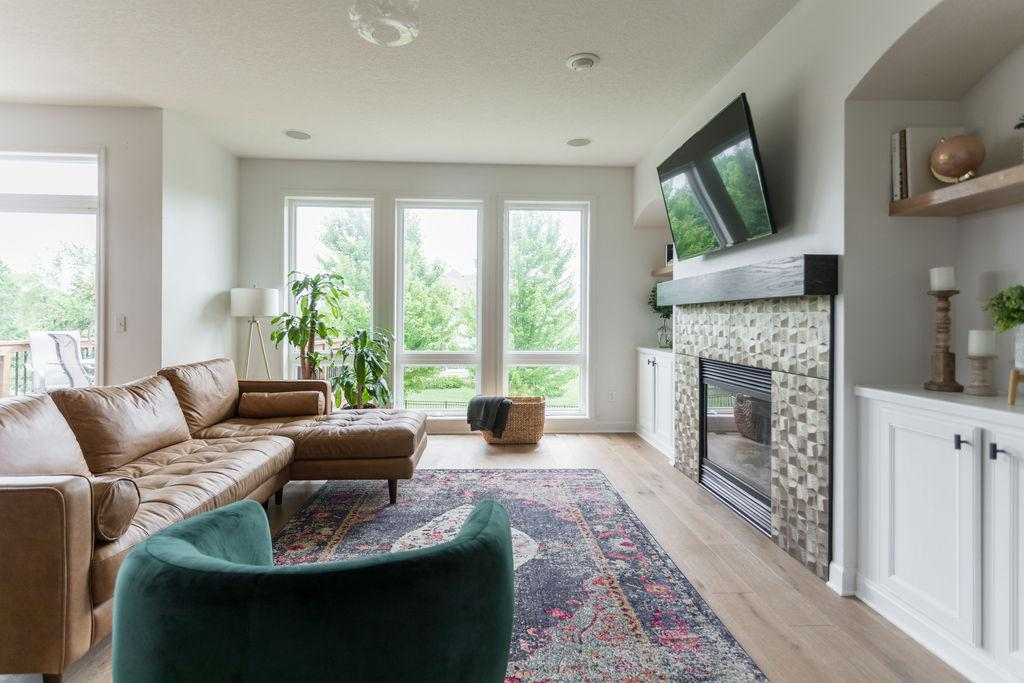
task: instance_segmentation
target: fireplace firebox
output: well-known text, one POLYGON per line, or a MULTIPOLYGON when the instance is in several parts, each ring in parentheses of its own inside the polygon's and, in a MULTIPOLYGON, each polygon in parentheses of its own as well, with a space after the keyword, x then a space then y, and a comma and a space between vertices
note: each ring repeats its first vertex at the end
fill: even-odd
POLYGON ((700 365, 701 400, 700 484, 763 533, 769 536, 771 529, 772 378, 769 370, 701 358, 700 365))

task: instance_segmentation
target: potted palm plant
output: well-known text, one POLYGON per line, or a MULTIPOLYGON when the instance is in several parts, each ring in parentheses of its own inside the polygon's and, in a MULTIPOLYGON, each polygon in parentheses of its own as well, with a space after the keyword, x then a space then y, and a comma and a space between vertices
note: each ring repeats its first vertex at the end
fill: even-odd
POLYGON ((325 365, 329 365, 337 353, 336 348, 341 332, 337 325, 340 314, 340 303, 342 298, 349 296, 349 292, 345 289, 343 276, 332 273, 309 275, 296 271, 289 274, 291 294, 296 303, 296 313, 283 313, 272 320, 274 328, 270 336, 277 347, 285 341, 297 350, 301 379, 323 378, 325 365), (317 341, 323 342, 323 351, 317 348, 317 341))
POLYGON ((331 380, 335 393, 336 402, 346 408, 356 408, 387 407, 390 403, 391 394, 386 375, 390 364, 390 354, 392 335, 386 330, 369 331, 364 329, 358 329, 353 335, 339 350, 340 365, 336 366, 336 372, 331 380))

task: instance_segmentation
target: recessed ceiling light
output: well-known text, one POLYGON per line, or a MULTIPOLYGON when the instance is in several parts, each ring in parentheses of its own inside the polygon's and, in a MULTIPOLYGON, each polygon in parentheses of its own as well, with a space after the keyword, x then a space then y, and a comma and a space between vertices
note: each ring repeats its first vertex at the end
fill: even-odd
POLYGON ((285 130, 283 134, 290 138, 297 140, 308 140, 311 138, 310 134, 304 131, 293 129, 285 130))
POLYGON ((591 144, 592 140, 588 138, 575 138, 568 140, 566 144, 572 147, 583 147, 591 144))
POLYGON ((587 72, 594 68, 600 61, 599 55, 591 53, 580 53, 570 56, 566 61, 566 65, 570 70, 578 72, 587 72))

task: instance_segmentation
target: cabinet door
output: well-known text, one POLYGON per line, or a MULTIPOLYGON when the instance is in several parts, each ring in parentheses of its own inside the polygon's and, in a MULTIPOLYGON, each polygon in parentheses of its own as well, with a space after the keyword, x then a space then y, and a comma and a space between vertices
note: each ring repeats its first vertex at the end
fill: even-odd
POLYGON ((990 460, 991 487, 986 506, 986 524, 991 525, 990 548, 991 570, 988 574, 992 582, 993 628, 992 641, 996 657, 1018 677, 1024 677, 1024 582, 1021 571, 1024 566, 1024 453, 1024 434, 1007 430, 995 431, 990 432, 986 450, 994 444, 999 451, 994 460, 990 460))
POLYGON ((670 445, 674 440, 673 428, 674 378, 673 359, 659 356, 655 360, 655 431, 660 441, 670 445))
POLYGON ((649 353, 639 352, 637 368, 637 430, 645 433, 649 436, 654 433, 655 414, 655 388, 653 362, 653 355, 649 353))
POLYGON ((880 498, 880 583, 889 593, 958 638, 975 645, 980 643, 981 570, 981 430, 949 416, 886 405, 879 410, 880 498), (956 448, 957 434, 965 443, 956 448))

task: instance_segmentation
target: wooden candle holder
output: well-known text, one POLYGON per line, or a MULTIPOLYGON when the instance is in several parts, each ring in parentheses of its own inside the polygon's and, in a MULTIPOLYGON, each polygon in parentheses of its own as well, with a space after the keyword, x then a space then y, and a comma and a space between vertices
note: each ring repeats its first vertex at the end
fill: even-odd
POLYGON ((971 362, 971 384, 964 389, 964 393, 977 396, 994 396, 998 394, 992 383, 991 368, 991 362, 995 356, 968 356, 971 362))
POLYGON ((954 354, 950 352, 951 308, 950 298, 959 293, 959 290, 932 290, 927 293, 936 298, 936 318, 935 325, 936 337, 935 346, 931 356, 931 379, 923 385, 926 390, 949 392, 962 392, 965 388, 955 380, 956 368, 956 359, 954 354))

